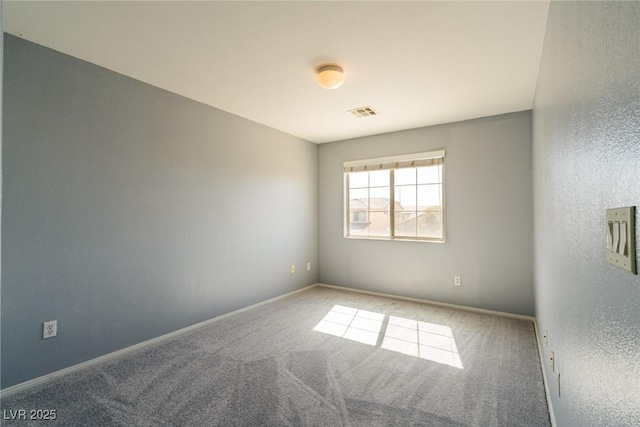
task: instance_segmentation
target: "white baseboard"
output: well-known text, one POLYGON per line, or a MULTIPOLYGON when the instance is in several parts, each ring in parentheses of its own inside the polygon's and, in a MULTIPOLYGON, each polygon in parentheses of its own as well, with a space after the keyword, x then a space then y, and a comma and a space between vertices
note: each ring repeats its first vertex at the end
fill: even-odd
POLYGON ((0 390, 0 395, 6 397, 53 380, 88 368, 127 354, 159 343, 166 340, 194 330, 241 313, 258 307, 290 296, 318 286, 318 284, 313 284, 303 288, 239 309, 213 318, 160 336, 125 348, 72 366, 19 384, 0 390))
POLYGON ((556 427, 556 423, 551 397, 549 385, 544 367, 544 364, 546 360, 543 354, 542 349, 542 344, 540 340, 540 336, 536 320, 534 320, 534 325, 539 356, 541 365, 541 369, 543 377, 544 388, 550 416, 551 426, 556 427))
POLYGON ((349 292, 353 292, 402 300, 440 306, 450 308, 473 312, 517 319, 531 321, 535 323, 535 317, 510 313, 490 310, 454 304, 440 302, 423 299, 394 295, 346 287, 318 283, 317 286, 340 290, 349 292))

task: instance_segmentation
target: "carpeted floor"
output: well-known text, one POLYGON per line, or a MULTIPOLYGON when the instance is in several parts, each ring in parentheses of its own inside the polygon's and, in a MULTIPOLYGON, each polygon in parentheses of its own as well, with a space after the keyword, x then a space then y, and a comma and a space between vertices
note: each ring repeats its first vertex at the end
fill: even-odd
POLYGON ((5 419, 19 410, 56 409, 56 420, 33 425, 90 426, 503 426, 550 426, 533 326, 531 322, 317 287, 241 313, 159 344, 2 399, 3 425, 29 425, 30 421, 5 419))

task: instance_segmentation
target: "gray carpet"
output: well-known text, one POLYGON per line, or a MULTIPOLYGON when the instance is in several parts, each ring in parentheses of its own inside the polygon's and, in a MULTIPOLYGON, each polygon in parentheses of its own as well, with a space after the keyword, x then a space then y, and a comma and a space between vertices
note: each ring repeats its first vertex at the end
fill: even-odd
POLYGON ((318 287, 247 311, 156 345, 2 399, 1 407, 5 416, 18 409, 57 409, 57 420, 38 423, 3 420, 3 425, 117 426, 529 426, 550 426, 532 322, 511 319, 318 287))

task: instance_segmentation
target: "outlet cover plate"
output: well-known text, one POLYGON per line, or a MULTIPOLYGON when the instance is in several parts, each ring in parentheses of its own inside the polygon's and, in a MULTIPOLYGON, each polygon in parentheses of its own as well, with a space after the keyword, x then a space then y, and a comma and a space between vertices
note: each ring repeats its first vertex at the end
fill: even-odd
POLYGON ((58 321, 54 320, 52 321, 48 321, 43 323, 43 339, 54 337, 57 335, 57 322, 58 321))

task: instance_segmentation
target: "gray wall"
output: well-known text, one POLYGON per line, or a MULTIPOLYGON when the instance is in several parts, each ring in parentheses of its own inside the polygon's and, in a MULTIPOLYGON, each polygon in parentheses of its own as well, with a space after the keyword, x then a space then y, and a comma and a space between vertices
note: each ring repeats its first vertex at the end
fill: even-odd
MULTIPOLYGON (((551 2, 533 115, 535 209, 535 275, 536 315, 540 330, 548 329, 549 344, 543 347, 544 360, 548 360, 550 351, 554 350, 560 372, 561 397, 558 397, 557 372, 552 372, 547 362, 543 365, 549 380, 554 411, 559 426, 612 425, 640 426, 640 278, 605 262, 605 208, 634 205, 640 207, 640 2, 551 2)), ((636 242, 640 243, 640 230, 636 229, 636 242)))
POLYGON ((319 149, 320 195, 319 235, 320 243, 320 282, 336 285, 527 315, 534 314, 533 287, 531 129, 530 112, 522 112, 456 123, 386 134, 321 145, 319 149), (445 171, 445 243, 355 240, 343 238, 343 161, 432 150, 446 148, 445 171), (454 275, 461 275, 462 287, 453 286, 454 275))
POLYGON ((4 208, 2 212, 2 388, 10 386, 213 317, 317 282, 317 149, 316 145, 8 35, 5 39, 4 124, 4 208), (58 320, 58 337, 42 341, 42 321, 58 320), (298 266, 296 274, 289 274, 290 263, 298 266), (314 270, 306 272, 306 261, 312 262, 314 270))

